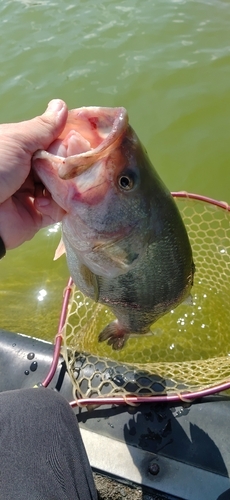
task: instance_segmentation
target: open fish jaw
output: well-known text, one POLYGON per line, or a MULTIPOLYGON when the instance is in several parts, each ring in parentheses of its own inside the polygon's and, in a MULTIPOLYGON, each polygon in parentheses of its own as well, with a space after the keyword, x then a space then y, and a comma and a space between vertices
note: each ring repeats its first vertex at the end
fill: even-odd
POLYGON ((128 124, 128 116, 125 108, 82 107, 69 111, 66 125, 58 140, 51 147, 49 151, 40 150, 35 153, 33 160, 42 159, 47 160, 58 172, 59 177, 66 180, 76 177, 93 165, 98 160, 108 155, 112 149, 116 148, 116 143, 120 141, 121 137, 126 131, 128 124), (74 154, 67 154, 72 150, 74 150, 74 154), (58 154, 60 150, 62 154, 58 154))

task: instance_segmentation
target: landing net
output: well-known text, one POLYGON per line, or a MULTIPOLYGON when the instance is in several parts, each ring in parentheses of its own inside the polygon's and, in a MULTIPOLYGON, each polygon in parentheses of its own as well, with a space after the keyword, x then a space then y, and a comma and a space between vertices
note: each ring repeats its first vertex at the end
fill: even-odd
POLYGON ((202 196, 184 193, 172 193, 179 208, 190 238, 196 268, 192 298, 187 304, 182 304, 152 325, 151 329, 152 335, 148 336, 141 335, 129 339, 122 351, 115 351, 104 343, 98 343, 98 334, 114 317, 107 307, 95 303, 84 295, 72 284, 62 333, 63 341, 62 351, 72 383, 75 398, 113 398, 120 395, 126 397, 130 394, 141 396, 159 396, 172 395, 182 399, 184 394, 192 393, 196 395, 216 392, 230 386, 230 309, 229 305, 230 289, 230 206, 202 196))

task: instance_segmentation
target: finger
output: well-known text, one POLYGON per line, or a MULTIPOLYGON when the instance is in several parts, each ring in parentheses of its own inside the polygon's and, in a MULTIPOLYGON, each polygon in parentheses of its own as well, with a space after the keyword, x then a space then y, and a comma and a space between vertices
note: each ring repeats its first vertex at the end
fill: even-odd
POLYGON ((35 208, 38 210, 42 217, 41 223, 41 227, 45 227, 54 223, 59 222, 61 221, 66 213, 51 197, 49 193, 47 193, 47 196, 40 197, 35 199, 34 204, 35 208))
POLYGON ((25 139, 24 150, 25 148, 32 154, 39 149, 47 149, 52 142, 58 138, 65 126, 68 114, 67 106, 64 101, 57 99, 53 99, 49 104, 46 111, 42 115, 21 123, 21 131, 23 132, 25 139))

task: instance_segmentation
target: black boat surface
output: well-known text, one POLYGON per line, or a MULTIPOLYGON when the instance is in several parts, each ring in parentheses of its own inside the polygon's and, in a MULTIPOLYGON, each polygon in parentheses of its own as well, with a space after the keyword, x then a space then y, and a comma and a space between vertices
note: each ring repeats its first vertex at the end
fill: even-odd
MULTIPOLYGON (((230 441, 229 432, 230 410, 230 397, 224 394, 203 398, 192 403, 184 403, 176 405, 161 403, 142 404, 137 407, 123 406, 102 406, 92 410, 85 408, 75 408, 87 454, 94 472, 119 485, 120 497, 149 500, 180 500, 230 500, 230 441), (126 486, 131 488, 131 497, 126 490, 126 486)), ((32 387, 42 382, 48 372, 53 356, 53 344, 23 334, 0 330, 0 391, 32 387)), ((69 402, 73 400, 72 385, 62 357, 60 357, 57 370, 48 390, 58 390, 69 402)), ((101 496, 101 498, 113 498, 110 496, 101 496)))

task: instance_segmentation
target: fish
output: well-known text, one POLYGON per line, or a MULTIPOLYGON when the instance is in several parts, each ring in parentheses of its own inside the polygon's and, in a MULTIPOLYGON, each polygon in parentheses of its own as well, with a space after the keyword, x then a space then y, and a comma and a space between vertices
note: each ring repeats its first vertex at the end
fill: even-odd
POLYGON ((122 107, 115 108, 93 106, 77 108, 69 111, 66 125, 61 135, 47 151, 39 150, 34 155, 32 164, 34 171, 56 202, 65 212, 62 221, 62 236, 69 270, 74 283, 85 295, 110 308, 116 318, 101 331, 98 338, 100 342, 105 341, 115 350, 121 350, 130 336, 150 333, 151 325, 190 296, 195 270, 190 242, 181 216, 173 197, 153 166, 144 147, 130 124, 127 111, 122 107))

